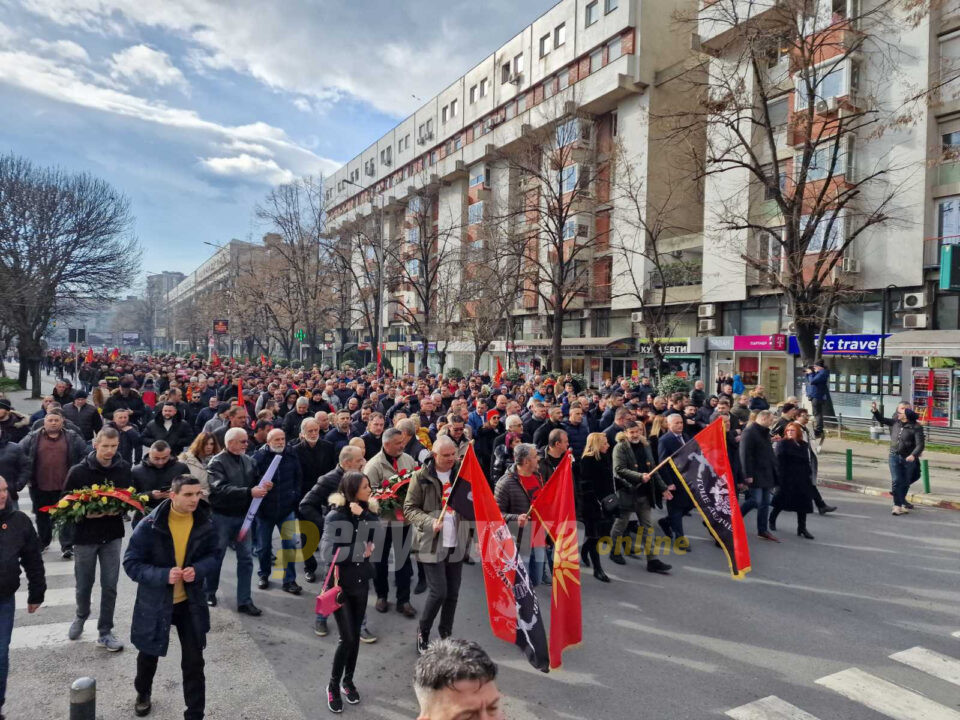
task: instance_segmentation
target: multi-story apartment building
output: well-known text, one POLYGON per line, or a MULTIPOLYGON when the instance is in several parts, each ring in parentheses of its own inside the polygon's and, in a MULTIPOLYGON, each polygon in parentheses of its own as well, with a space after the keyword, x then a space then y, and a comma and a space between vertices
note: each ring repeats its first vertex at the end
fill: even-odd
MULTIPOLYGON (((696 344, 696 305, 700 295, 698 271, 666 289, 651 287, 643 235, 625 216, 670 206, 664 226, 677 228, 662 240, 672 254, 698 269, 702 212, 699 189, 693 181, 672 188, 670 204, 661 203, 663 188, 688 169, 683 149, 658 130, 656 119, 690 101, 677 77, 690 54, 689 40, 674 24, 675 12, 696 13, 695 0, 562 0, 347 163, 327 181, 328 227, 349 245, 349 235, 362 232, 369 246, 358 250, 356 262, 371 263, 381 250, 377 243, 416 246, 424 231, 434 234, 434 253, 463 252, 463 268, 485 242, 480 226, 529 198, 529 180, 506 158, 533 133, 552 128, 573 128, 574 149, 564 167, 557 168, 562 194, 577 186, 591 202, 572 209, 562 232, 571 245, 589 237, 590 249, 579 255, 576 271, 584 280, 568 302, 562 328, 563 368, 586 374, 592 380, 632 373, 641 361, 633 315, 643 303, 663 292, 676 311, 675 334, 688 339, 674 343, 677 368, 698 376, 702 370, 696 344), (612 190, 629 162, 635 190, 628 198, 612 190), (431 209, 432 224, 417 221, 424 204, 431 209)), ((510 350, 523 364, 545 357, 551 342, 547 302, 529 275, 505 314, 503 332, 481 365, 510 350)), ((409 310, 422 313, 422 299, 388 267, 381 316, 385 353, 397 369, 414 369, 422 339, 414 336, 409 310)), ((473 343, 465 337, 447 345, 447 366, 473 366, 473 343)), ((551 249, 534 240, 531 249, 543 263, 551 249)), ((407 263, 418 263, 411 249, 407 263)), ((532 225, 521 232, 535 236, 532 225)), ((538 208, 547 204, 541 193, 538 208)))
MULTIPOLYGON (((154 312, 153 327, 154 336, 153 341, 153 347, 166 349, 166 322, 164 318, 167 294, 186 277, 183 273, 175 271, 164 271, 160 273, 146 275, 145 299, 154 312)), ((148 342, 146 338, 142 338, 144 343, 148 342)))

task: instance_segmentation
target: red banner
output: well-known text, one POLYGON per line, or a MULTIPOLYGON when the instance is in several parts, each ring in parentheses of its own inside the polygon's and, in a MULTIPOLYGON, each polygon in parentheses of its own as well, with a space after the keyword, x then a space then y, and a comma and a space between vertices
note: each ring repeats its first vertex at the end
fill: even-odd
POLYGON ((500 385, 502 377, 504 370, 499 357, 496 358, 497 365, 494 380, 495 385, 500 385))

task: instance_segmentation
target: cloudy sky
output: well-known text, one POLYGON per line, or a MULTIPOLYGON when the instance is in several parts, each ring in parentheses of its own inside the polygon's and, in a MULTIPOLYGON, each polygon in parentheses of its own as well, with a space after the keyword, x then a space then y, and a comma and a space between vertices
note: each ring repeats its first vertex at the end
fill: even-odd
POLYGON ((202 241, 215 243, 262 234, 252 210, 272 185, 306 174, 330 173, 419 105, 415 97, 428 99, 553 4, 556 0, 193 0, 0 0, 0 153, 15 152, 37 162, 100 175, 130 195, 144 252, 144 271, 191 270, 214 250, 202 241))

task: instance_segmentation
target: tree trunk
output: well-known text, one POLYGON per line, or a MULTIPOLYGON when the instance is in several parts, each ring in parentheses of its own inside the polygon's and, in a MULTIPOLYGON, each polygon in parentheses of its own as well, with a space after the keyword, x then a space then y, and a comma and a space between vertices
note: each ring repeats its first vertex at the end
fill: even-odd
POLYGON ((817 353, 814 328, 806 324, 797 324, 796 335, 798 346, 800 351, 801 363, 804 366, 812 364, 816 359, 817 353))
POLYGON ((553 330, 551 339, 550 368, 553 371, 559 373, 562 367, 562 340, 563 310, 558 301, 554 310, 553 317, 553 330))
POLYGON ((30 378, 31 399, 38 399, 42 398, 40 362, 42 355, 42 349, 39 341, 23 333, 19 344, 20 358, 19 384, 24 388, 28 387, 27 379, 30 378))

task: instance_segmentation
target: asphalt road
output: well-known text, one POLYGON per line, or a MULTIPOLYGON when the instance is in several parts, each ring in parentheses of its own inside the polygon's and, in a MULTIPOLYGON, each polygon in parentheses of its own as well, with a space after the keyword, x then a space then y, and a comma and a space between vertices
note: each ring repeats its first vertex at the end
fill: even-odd
MULTIPOLYGON (((604 564, 614 582, 603 586, 585 571, 583 579, 584 643, 566 651, 564 669, 544 675, 532 669, 516 648, 494 638, 489 629, 479 566, 466 567, 454 634, 479 640, 499 664, 508 718, 717 718, 725 716, 750 720, 841 718, 848 720, 960 720, 960 512, 920 507, 908 516, 890 517, 888 500, 826 490, 825 499, 841 507, 837 514, 809 519, 813 542, 796 537, 794 515, 780 516, 779 545, 756 539, 753 516, 747 516, 753 570, 744 581, 731 580, 722 556, 697 523, 689 520, 694 552, 674 560, 671 576, 648 575, 642 562, 630 561, 626 567, 604 564)), ((240 617, 233 612, 234 561, 228 554, 208 652, 209 717, 281 718, 326 716, 323 693, 337 639, 334 623, 326 639, 313 635, 313 585, 299 598, 274 590, 254 591, 254 602, 265 610, 262 618, 240 617)), ((345 710, 356 717, 393 719, 417 717, 411 684, 416 624, 392 611, 384 616, 371 610, 370 627, 381 639, 361 648, 356 682, 363 696, 362 706, 345 710)), ((10 699, 65 686, 81 671, 97 675, 109 686, 106 717, 124 717, 129 694, 111 688, 132 676, 133 648, 116 657, 88 649, 63 650, 49 643, 38 649, 13 649, 10 699)), ((158 718, 179 718, 176 641, 171 642, 171 657, 160 665, 163 685, 173 696, 153 713, 158 718)), ((12 718, 60 717, 21 700, 10 706, 12 718)), ((128 611, 132 587, 121 585, 121 614, 128 611)), ((53 587, 72 588, 70 576, 62 576, 53 587)), ((539 589, 543 607, 549 608, 549 588, 539 589)), ((18 611, 17 624, 40 622, 18 611)))

